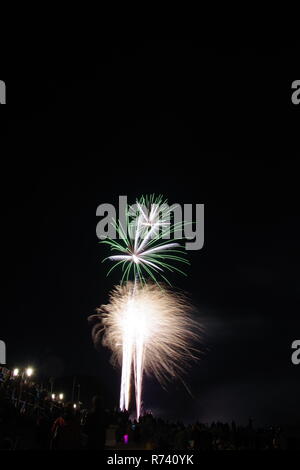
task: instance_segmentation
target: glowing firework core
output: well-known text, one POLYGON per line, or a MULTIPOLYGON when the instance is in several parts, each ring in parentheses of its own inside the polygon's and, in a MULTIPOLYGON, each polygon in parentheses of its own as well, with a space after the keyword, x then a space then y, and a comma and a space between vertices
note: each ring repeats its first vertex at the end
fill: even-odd
MULTIPOLYGON (((132 375, 134 379, 137 414, 139 419, 142 403, 142 386, 144 373, 154 375, 160 382, 164 382, 167 378, 179 376, 185 371, 188 360, 194 357, 194 350, 191 343, 199 336, 199 325, 191 317, 191 307, 183 296, 173 292, 168 288, 157 285, 153 283, 143 284, 126 283, 128 284, 116 287, 111 295, 109 304, 101 306, 99 310, 104 330, 103 344, 113 350, 113 359, 122 366, 120 405, 121 410, 128 410, 130 402, 130 388, 132 375)), ((99 331, 95 330, 96 336, 99 331)))

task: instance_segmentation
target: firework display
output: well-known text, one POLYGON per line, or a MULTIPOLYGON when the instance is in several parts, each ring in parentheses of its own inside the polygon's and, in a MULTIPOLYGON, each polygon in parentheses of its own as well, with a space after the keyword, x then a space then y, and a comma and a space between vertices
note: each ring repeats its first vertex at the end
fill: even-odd
POLYGON ((171 217, 173 208, 169 207, 166 200, 161 196, 156 197, 153 195, 144 197, 137 201, 135 207, 129 206, 126 215, 126 227, 123 227, 120 221, 113 221, 120 240, 109 239, 99 242, 110 245, 111 251, 119 253, 106 257, 103 261, 109 260, 118 262, 109 269, 108 274, 116 267, 121 265, 123 272, 121 283, 125 280, 129 280, 132 273, 135 280, 145 283, 145 276, 148 276, 156 282, 159 276, 169 284, 169 280, 163 274, 164 271, 185 273, 175 265, 174 267, 174 262, 189 264, 189 261, 185 257, 186 253, 181 245, 176 241, 170 243, 170 238, 176 239, 176 233, 184 226, 184 222, 172 223, 171 217))
POLYGON ((157 197, 153 195, 140 198, 135 205, 127 208, 125 228, 119 221, 112 221, 120 239, 107 239, 100 242, 109 245, 113 254, 104 259, 115 262, 108 274, 118 265, 123 270, 120 284, 112 291, 108 304, 98 308, 98 318, 102 321, 93 330, 94 341, 98 341, 101 335, 103 344, 112 350, 114 363, 118 363, 121 367, 120 410, 129 410, 132 381, 135 389, 137 420, 140 416, 142 404, 142 387, 144 374, 153 375, 162 383, 169 378, 181 377, 189 360, 195 358, 195 350, 192 346, 199 336, 199 324, 191 318, 192 307, 183 295, 175 292, 170 287, 170 283, 165 274, 166 271, 185 273, 173 263, 189 264, 184 250, 175 233, 183 226, 184 222, 173 223, 171 209, 161 195, 157 197))

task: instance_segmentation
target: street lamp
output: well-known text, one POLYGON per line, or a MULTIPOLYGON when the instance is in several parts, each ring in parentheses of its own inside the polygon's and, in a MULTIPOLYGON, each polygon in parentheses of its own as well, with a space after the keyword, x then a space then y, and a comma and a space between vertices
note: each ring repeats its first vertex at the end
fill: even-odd
POLYGON ((27 377, 31 377, 33 375, 34 371, 31 367, 29 367, 26 369, 26 373, 27 377))

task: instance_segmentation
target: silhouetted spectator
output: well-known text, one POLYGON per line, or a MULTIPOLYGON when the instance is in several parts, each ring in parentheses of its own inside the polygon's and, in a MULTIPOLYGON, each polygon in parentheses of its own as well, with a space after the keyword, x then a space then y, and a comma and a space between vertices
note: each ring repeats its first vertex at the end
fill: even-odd
POLYGON ((107 422, 107 416, 103 406, 102 399, 98 396, 94 396, 92 403, 92 409, 87 415, 84 430, 88 438, 87 443, 87 449, 96 449, 100 450, 104 448, 105 442, 105 437, 107 422))
POLYGON ((52 429, 53 438, 52 439, 52 448, 58 450, 63 450, 80 449, 80 424, 75 414, 71 403, 65 407, 63 415, 57 418, 54 423, 52 429))

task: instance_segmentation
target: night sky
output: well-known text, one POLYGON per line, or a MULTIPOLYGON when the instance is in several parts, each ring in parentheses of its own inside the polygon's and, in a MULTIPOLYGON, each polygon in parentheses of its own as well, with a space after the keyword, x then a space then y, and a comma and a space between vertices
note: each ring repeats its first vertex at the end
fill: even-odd
POLYGON ((2 284, 0 338, 7 343, 7 359, 9 367, 34 365, 41 381, 51 376, 70 390, 73 374, 81 380, 83 397, 99 391, 110 405, 117 404, 120 373, 109 364, 110 353, 101 347, 98 352, 93 346, 88 318, 100 304, 107 302, 109 290, 120 280, 117 270, 108 278, 102 260, 108 253, 96 238, 96 207, 102 203, 118 204, 118 195, 127 195, 130 203, 143 193, 163 193, 171 203, 205 203, 205 243, 200 251, 188 252, 191 263, 187 278, 175 275, 171 277, 172 284, 188 292, 198 310, 197 317, 205 329, 201 360, 193 366, 186 380, 194 395, 190 397, 180 382, 171 383, 165 391, 153 380, 145 380, 144 406, 160 415, 189 420, 233 420, 246 423, 251 416, 256 424, 300 422, 300 367, 291 363, 291 343, 300 337, 299 300, 299 183, 297 139, 299 112, 290 102, 290 83, 298 77, 292 67, 293 50, 219 49, 202 49, 189 42, 154 42, 100 48, 98 57, 43 66, 20 84, 12 84, 10 94, 21 96, 25 86, 32 95, 31 106, 14 106, 9 118, 9 143, 2 170, 2 284))

